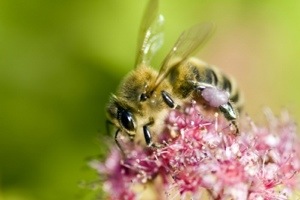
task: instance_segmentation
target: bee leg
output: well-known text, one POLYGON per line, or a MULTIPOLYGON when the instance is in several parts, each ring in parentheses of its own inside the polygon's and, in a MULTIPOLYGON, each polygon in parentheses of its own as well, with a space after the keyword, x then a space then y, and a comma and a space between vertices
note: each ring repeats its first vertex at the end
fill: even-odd
POLYGON ((239 133, 239 129, 236 122, 237 116, 236 111, 230 102, 227 102, 227 103, 220 106, 219 105, 219 109, 223 114, 226 119, 229 120, 236 129, 236 133, 239 133))
POLYGON ((115 137, 114 138, 117 145, 123 155, 124 157, 125 155, 125 153, 121 145, 118 140, 118 136, 120 129, 118 129, 115 134, 115 137))
POLYGON ((163 90, 162 89, 161 94, 163 99, 166 104, 171 108, 176 108, 179 106, 177 105, 176 105, 174 101, 171 97, 170 94, 163 90))
POLYGON ((229 120, 236 120, 237 118, 236 112, 235 110, 230 102, 227 103, 220 106, 219 107, 220 111, 224 114, 225 118, 229 120))
POLYGON ((236 131, 236 132, 234 133, 239 134, 239 132, 240 132, 237 124, 235 120, 232 120, 231 122, 234 127, 236 131))
POLYGON ((110 133, 110 125, 112 125, 112 122, 108 120, 106 120, 106 133, 109 137, 110 133))
POLYGON ((151 126, 154 122, 154 121, 151 117, 150 122, 143 126, 143 131, 145 140, 148 147, 151 147, 158 148, 162 147, 162 145, 154 142, 152 140, 151 131, 150 133, 149 126, 151 126))
POLYGON ((144 125, 143 128, 144 137, 146 142, 147 146, 152 146, 153 142, 152 144, 152 139, 151 134, 149 130, 148 125, 144 125))

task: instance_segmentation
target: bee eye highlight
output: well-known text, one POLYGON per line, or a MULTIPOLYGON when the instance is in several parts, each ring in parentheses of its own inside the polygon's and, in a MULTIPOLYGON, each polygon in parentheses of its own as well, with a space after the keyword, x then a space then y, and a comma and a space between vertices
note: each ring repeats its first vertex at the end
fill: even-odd
POLYGON ((118 111, 118 115, 119 121, 122 126, 129 131, 134 131, 135 128, 133 116, 132 115, 129 111, 121 109, 121 110, 118 111))

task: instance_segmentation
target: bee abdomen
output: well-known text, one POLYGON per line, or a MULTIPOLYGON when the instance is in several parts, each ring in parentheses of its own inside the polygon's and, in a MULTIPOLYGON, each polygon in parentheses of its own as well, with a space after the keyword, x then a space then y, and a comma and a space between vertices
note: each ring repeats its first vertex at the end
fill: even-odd
POLYGON ((181 63, 170 71, 169 78, 169 83, 172 85, 174 94, 181 98, 185 98, 189 97, 192 92, 196 89, 199 89, 211 86, 228 92, 230 101, 237 105, 238 108, 241 102, 240 101, 240 94, 238 89, 235 83, 235 81, 228 77, 220 71, 217 67, 209 65, 201 60, 195 58, 191 58, 185 62, 181 63))
POLYGON ((239 110, 241 110, 242 106, 242 100, 241 95, 239 89, 236 84, 236 82, 232 79, 228 77, 224 74, 222 74, 222 81, 219 86, 222 89, 228 92, 230 96, 229 97, 230 101, 234 103, 236 108, 239 110))
POLYGON ((238 110, 242 107, 242 102, 240 92, 234 80, 227 76, 223 73, 217 68, 213 66, 207 65, 206 64, 204 68, 201 65, 197 66, 197 67, 200 74, 201 74, 197 80, 198 82, 208 84, 215 87, 228 92, 230 101, 234 103, 238 110))

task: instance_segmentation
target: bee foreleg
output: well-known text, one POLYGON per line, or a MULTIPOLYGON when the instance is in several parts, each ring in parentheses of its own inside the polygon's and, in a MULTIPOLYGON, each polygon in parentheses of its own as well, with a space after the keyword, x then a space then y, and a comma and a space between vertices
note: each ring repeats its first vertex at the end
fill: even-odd
POLYGON ((120 129, 118 129, 115 134, 115 137, 114 138, 116 143, 118 147, 122 153, 124 155, 125 155, 124 151, 121 145, 118 140, 118 136, 120 129))

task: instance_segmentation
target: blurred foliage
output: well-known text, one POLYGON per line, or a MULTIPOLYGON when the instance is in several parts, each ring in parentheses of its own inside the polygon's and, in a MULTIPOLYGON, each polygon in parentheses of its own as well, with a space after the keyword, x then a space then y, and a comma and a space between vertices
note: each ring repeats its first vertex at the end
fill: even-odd
MULTIPOLYGON (((0 120, 0 199, 8 200, 63 199, 95 199, 93 192, 87 188, 79 187, 81 181, 97 180, 95 173, 87 167, 88 158, 101 154, 103 144, 107 143, 104 126, 105 116, 104 108, 110 93, 115 90, 122 76, 133 67, 138 27, 147 1, 133 0, 90 0, 84 1, 58 0, 0 0, 0 89, 1 93, 0 104, 1 115, 0 120)), ((161 11, 165 16, 165 45, 155 58, 154 65, 157 69, 160 62, 182 30, 199 21, 213 21, 218 28, 211 40, 199 54, 207 62, 218 65, 226 72, 235 76, 246 97, 246 110, 254 119, 261 115, 262 106, 269 106, 277 112, 283 107, 287 107, 296 119, 300 119, 299 94, 297 90, 300 83, 299 75, 300 29, 299 17, 300 2, 296 0, 283 1, 275 0, 271 1, 245 0, 231 1, 191 0, 181 1, 161 0, 161 11)))

